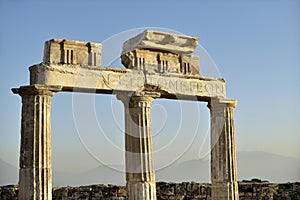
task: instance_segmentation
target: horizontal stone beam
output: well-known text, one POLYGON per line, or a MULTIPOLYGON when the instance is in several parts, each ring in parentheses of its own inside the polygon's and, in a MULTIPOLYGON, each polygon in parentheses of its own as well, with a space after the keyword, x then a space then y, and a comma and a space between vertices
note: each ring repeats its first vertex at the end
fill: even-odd
POLYGON ((123 49, 122 54, 124 54, 135 49, 150 49, 162 51, 166 51, 171 52, 175 54, 192 54, 197 46, 199 39, 198 37, 187 36, 185 35, 175 34, 164 32, 152 30, 146 30, 134 37, 126 41, 123 45, 123 49))
POLYGON ((153 91, 160 92, 162 98, 176 99, 185 99, 198 101, 201 100, 208 101, 211 97, 226 98, 225 85, 225 80, 223 79, 204 77, 197 75, 165 74, 153 73, 149 74, 142 71, 118 68, 100 67, 83 67, 67 65, 48 65, 40 64, 30 67, 30 84, 52 85, 57 85, 62 86, 62 91, 66 91, 96 93, 104 93, 109 94, 122 92, 153 91))

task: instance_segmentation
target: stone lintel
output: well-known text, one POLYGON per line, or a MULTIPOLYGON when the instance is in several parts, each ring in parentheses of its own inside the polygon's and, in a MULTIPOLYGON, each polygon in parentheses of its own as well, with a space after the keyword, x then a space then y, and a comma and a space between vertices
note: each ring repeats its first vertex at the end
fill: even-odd
POLYGON ((135 49, 150 49, 160 51, 166 51, 171 52, 175 54, 192 54, 197 46, 199 39, 198 37, 187 36, 185 35, 175 34, 164 32, 152 30, 146 30, 134 37, 128 40, 123 44, 123 48, 122 55, 135 49))
POLYGON ((35 85, 22 86, 19 88, 13 88, 11 89, 14 94, 19 94, 20 96, 27 95, 48 95, 52 96, 53 95, 57 92, 61 91, 62 90, 62 86, 51 86, 47 85, 33 84, 35 85))
POLYGON ((184 99, 196 101, 209 101, 209 99, 214 97, 221 98, 226 98, 226 84, 224 79, 220 78, 205 77, 198 75, 167 74, 149 73, 145 73, 141 71, 127 69, 104 67, 72 67, 64 65, 48 65, 40 64, 30 67, 30 84, 53 85, 61 85, 63 91, 85 92, 96 93, 115 94, 121 91, 132 93, 145 87, 152 86, 151 91, 160 92, 161 94, 161 98, 176 99, 184 99))

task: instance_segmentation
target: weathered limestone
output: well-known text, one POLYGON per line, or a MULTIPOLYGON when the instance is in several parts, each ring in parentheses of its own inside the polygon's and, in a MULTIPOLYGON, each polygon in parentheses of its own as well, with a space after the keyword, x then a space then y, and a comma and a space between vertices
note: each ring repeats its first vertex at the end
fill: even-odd
POLYGON ((125 113, 125 132, 127 199, 132 200, 144 199, 151 200, 156 200, 155 174, 153 162, 150 111, 152 101, 157 98, 180 99, 209 102, 211 113, 211 158, 212 200, 227 199, 238 199, 236 155, 234 134, 233 111, 236 101, 226 98, 225 83, 224 79, 200 76, 200 64, 199 57, 191 54, 196 49, 199 38, 156 31, 147 30, 124 43, 122 55, 122 62, 127 69, 114 68, 101 66, 101 57, 102 45, 95 43, 55 39, 45 42, 44 58, 42 63, 29 68, 30 72, 30 86, 24 86, 12 91, 22 96, 22 120, 20 160, 20 186, 19 199, 51 199, 51 149, 50 110, 51 98, 54 93, 60 91, 117 94, 118 99, 124 103, 125 113))
POLYGON ((70 40, 56 39, 52 39, 45 42, 43 64, 58 64, 75 65, 88 66, 86 65, 93 66, 100 66, 101 64, 102 49, 102 45, 98 43, 90 42, 85 42, 70 40))
POLYGON ((191 55, 194 51, 198 43, 199 38, 193 37, 150 30, 146 30, 135 37, 128 40, 123 44, 123 51, 121 56, 122 60, 122 63, 126 68, 145 71, 148 73, 171 73, 189 75, 199 75, 199 71, 200 63, 198 56, 191 55))
POLYGON ((151 92, 143 92, 131 94, 129 93, 117 94, 118 99, 122 101, 124 105, 125 115, 125 151, 126 173, 127 200, 138 200, 142 199, 147 200, 156 200, 156 192, 155 177, 153 157, 152 140, 150 110, 153 99, 159 97, 159 93, 151 92))
POLYGON ((239 196, 238 195, 237 171, 236 156, 235 134, 234 129, 234 119, 233 112, 236 105, 236 100, 228 99, 218 99, 214 98, 209 102, 209 106, 211 113, 211 170, 212 192, 212 199, 219 200, 226 199, 231 199, 237 200, 239 196))
POLYGON ((217 78, 205 77, 197 75, 166 74, 150 73, 137 70, 103 67, 80 67, 72 66, 68 67, 64 65, 48 65, 40 64, 30 67, 30 84, 57 85, 63 85, 63 91, 81 91, 93 89, 96 93, 103 93, 110 94, 117 91, 124 91, 133 92, 148 84, 158 87, 165 91, 161 97, 166 98, 175 98, 179 96, 183 98, 197 98, 200 100, 206 100, 212 97, 226 98, 225 80, 221 78, 217 78))
POLYGON ((122 54, 124 54, 130 51, 137 49, 154 49, 162 51, 166 51, 171 52, 175 54, 188 54, 193 53, 195 49, 197 46, 199 39, 198 37, 187 36, 185 35, 175 34, 164 32, 152 30, 146 30, 134 37, 128 40, 124 43, 123 48, 122 54))
POLYGON ((191 55, 197 44, 198 38, 187 36, 147 30, 139 36, 138 45, 136 39, 131 39, 126 42, 123 47, 122 62, 127 69, 114 68, 101 66, 101 57, 102 45, 90 42, 82 42, 70 40, 53 39, 45 43, 44 58, 43 63, 36 65, 30 67, 30 84, 53 85, 61 85, 63 91, 90 91, 91 89, 98 93, 105 93, 109 94, 118 91, 126 91, 133 92, 139 89, 145 85, 153 85, 163 90, 162 98, 178 98, 178 95, 184 99, 196 98, 200 100, 207 100, 212 97, 226 98, 225 84, 225 80, 220 78, 202 77, 199 73, 199 57, 191 55), (93 55, 92 61, 96 57, 96 62, 90 62, 93 55), (169 49, 160 49, 162 45, 169 49), (132 47, 127 46, 133 42, 132 47))
POLYGON ((19 200, 26 200, 39 199, 52 200, 52 176, 51 143, 50 116, 51 98, 54 94, 56 92, 60 91, 60 87, 55 87, 36 85, 26 86, 17 89, 13 89, 13 92, 19 94, 22 98, 22 110, 21 133, 20 161, 19 180, 20 189, 19 192, 19 200))
POLYGON ((126 68, 145 71, 148 73, 168 73, 190 75, 199 75, 200 60, 198 56, 189 55, 189 54, 185 55, 181 55, 168 52, 164 52, 157 50, 140 49, 136 49, 121 55, 122 63, 126 68))

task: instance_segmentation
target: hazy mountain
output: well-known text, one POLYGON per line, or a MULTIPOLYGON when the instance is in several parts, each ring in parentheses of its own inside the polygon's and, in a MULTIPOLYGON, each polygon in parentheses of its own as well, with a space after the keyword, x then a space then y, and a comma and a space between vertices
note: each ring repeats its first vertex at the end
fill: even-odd
POLYGON ((18 169, 12 165, 7 163, 0 158, 0 185, 1 185, 17 184, 18 182, 18 169))
MULTIPOLYGON (((258 178, 271 181, 272 182, 285 182, 300 181, 300 159, 282 156, 264 152, 240 152, 237 154, 238 164, 238 176, 239 180, 258 178)), ((156 181, 167 181, 180 182, 185 181, 206 182, 210 182, 210 160, 192 160, 173 165, 160 170, 156 171, 156 181)), ((54 181, 57 185, 81 185, 101 183, 109 183, 121 185, 125 184, 125 178, 124 173, 116 171, 104 166, 99 167, 84 173, 68 177, 64 174, 58 176, 54 181)))
MULTIPOLYGON (((241 180, 256 178, 267 180, 271 182, 291 182, 300 181, 300 159, 296 158, 289 157, 263 152, 237 152, 238 170, 238 179, 241 180)), ((165 169, 161 171, 156 172, 157 176, 157 180, 182 182, 183 181, 210 182, 210 160, 190 160, 171 167, 165 169)))
POLYGON ((239 180, 245 179, 249 179, 255 177, 267 180, 271 182, 286 182, 290 181, 291 182, 300 181, 300 159, 296 158, 288 157, 283 156, 264 152, 240 152, 237 154, 238 164, 238 176, 239 180))
POLYGON ((122 172, 120 172, 105 166, 100 166, 96 168, 85 172, 76 174, 74 173, 69 173, 53 172, 53 185, 58 186, 63 186, 70 185, 75 186, 82 185, 103 184, 108 184, 125 185, 125 174, 122 172))
MULTIPOLYGON (((300 181, 300 159, 262 152, 240 152, 237 154, 238 164, 238 176, 239 180, 257 178, 270 181, 271 182, 291 182, 300 181)), ((123 185, 125 184, 125 177, 124 173, 112 169, 105 166, 100 166, 96 168, 82 173, 73 174, 71 173, 61 173, 54 170, 53 175, 53 186, 78 185, 101 184, 101 183, 123 185)), ((208 160, 192 160, 179 163, 160 170, 156 170, 156 181, 167 181, 180 182, 185 181, 206 182, 210 182, 210 161, 208 160)), ((0 172, 1 176, 0 181, 0 185, 9 184, 16 184, 18 175, 16 168, 0 160, 0 172)))
POLYGON ((179 164, 170 166, 161 170, 156 171, 156 180, 159 181, 166 181, 181 182, 185 181, 206 182, 210 182, 210 161, 208 160, 189 160, 191 161, 186 161, 179 164))
MULTIPOLYGON (((238 170, 238 179, 241 180, 256 178, 267 180, 271 182, 291 182, 300 181, 300 159, 296 158, 289 157, 263 152, 237 152, 238 170)), ((178 182, 183 181, 210 182, 210 160, 191 160, 179 164, 165 169, 157 172, 157 180, 172 181, 178 182)))

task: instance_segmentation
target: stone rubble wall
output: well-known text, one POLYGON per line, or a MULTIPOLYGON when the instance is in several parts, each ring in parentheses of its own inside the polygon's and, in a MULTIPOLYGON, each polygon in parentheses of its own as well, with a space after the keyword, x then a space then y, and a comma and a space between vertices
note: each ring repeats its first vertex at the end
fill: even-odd
MULTIPOLYGON (((266 182, 266 181, 243 181, 239 183, 239 192, 240 200, 267 200, 271 199, 276 200, 300 200, 300 182, 279 184, 266 182)), ((105 200, 125 200, 126 192, 125 186, 120 186, 99 184, 97 185, 74 187, 57 187, 53 188, 53 200, 72 200, 76 199, 85 200, 94 200, 98 199, 105 200)), ((193 199, 198 200, 211 200, 211 184, 206 184, 191 182, 175 183, 157 182, 156 186, 157 190, 157 200, 189 200, 193 199)), ((12 185, 5 186, 0 186, 0 200, 17 200, 18 190, 18 186, 12 185)))

